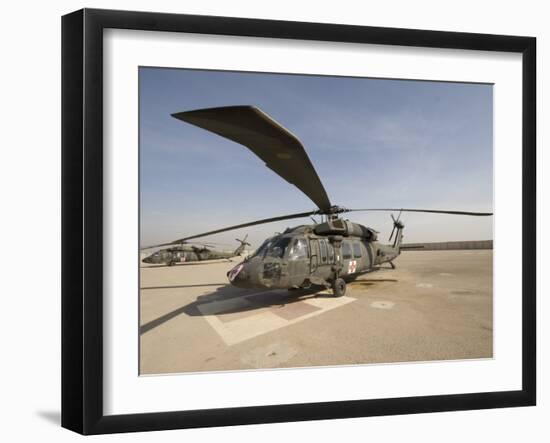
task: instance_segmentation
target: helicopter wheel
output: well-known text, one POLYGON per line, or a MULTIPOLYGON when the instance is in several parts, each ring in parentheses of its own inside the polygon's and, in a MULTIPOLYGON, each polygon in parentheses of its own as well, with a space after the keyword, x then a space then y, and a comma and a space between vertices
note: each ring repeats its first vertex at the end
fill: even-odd
POLYGON ((333 293, 335 297, 340 297, 345 295, 346 289, 346 283, 342 278, 339 278, 335 279, 332 285, 333 293))

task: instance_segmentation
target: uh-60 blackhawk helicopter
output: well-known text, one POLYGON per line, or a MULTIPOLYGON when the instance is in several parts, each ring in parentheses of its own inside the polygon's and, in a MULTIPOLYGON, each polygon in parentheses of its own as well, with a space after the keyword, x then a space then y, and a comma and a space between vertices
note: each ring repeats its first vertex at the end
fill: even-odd
POLYGON ((243 288, 278 289, 305 288, 316 285, 333 289, 334 296, 343 296, 346 290, 346 282, 387 262, 393 267, 393 260, 400 254, 404 225, 400 220, 401 212, 416 212, 478 216, 489 216, 493 213, 424 209, 385 209, 377 208, 349 209, 331 204, 326 192, 303 146, 297 137, 257 107, 245 105, 194 110, 172 114, 175 118, 207 130, 245 146, 262 160, 268 168, 299 189, 317 205, 318 209, 306 212, 278 216, 235 225, 187 237, 157 246, 166 246, 227 231, 278 221, 321 215, 321 222, 293 227, 268 239, 250 256, 229 271, 227 275, 231 284, 243 288), (393 227, 388 244, 379 243, 375 229, 340 218, 340 214, 357 211, 399 211, 399 217, 393 218, 393 227))
MULTIPOLYGON (((247 242, 248 234, 242 239, 235 239, 241 244, 233 251, 223 251, 211 249, 213 245, 209 243, 191 244, 192 242, 183 241, 178 244, 171 247, 158 250, 152 253, 143 259, 143 262, 149 264, 164 264, 171 267, 177 263, 186 263, 200 261, 227 259, 242 255, 246 247, 251 245, 247 242)), ((141 250, 149 249, 152 247, 146 247, 141 250)))

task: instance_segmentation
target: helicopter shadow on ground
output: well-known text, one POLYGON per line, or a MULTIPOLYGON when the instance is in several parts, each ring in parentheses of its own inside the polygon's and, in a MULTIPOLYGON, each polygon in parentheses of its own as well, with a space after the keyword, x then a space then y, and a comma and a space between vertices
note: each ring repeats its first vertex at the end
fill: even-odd
POLYGON ((216 311, 215 315, 220 316, 237 313, 272 307, 283 307, 287 305, 299 302, 309 298, 315 298, 332 297, 332 294, 324 293, 325 287, 312 287, 308 289, 296 289, 292 290, 282 289, 265 290, 261 291, 255 290, 244 290, 228 285, 217 289, 217 290, 211 293, 200 296, 196 300, 185 307, 186 314, 192 316, 205 316, 198 307, 202 305, 215 302, 226 302, 232 299, 244 299, 243 303, 227 303, 225 308, 216 311))
POLYGON ((222 286, 226 284, 224 283, 209 283, 207 284, 201 284, 181 285, 177 285, 157 286, 141 287, 140 290, 149 290, 170 289, 190 288, 199 287, 220 286, 222 286))
MULTIPOLYGON (((303 301, 309 298, 333 298, 332 293, 326 293, 324 287, 314 286, 308 289, 299 289, 291 290, 279 289, 271 290, 243 289, 227 284, 220 284, 215 290, 200 296, 194 301, 165 314, 160 317, 145 324, 140 327, 140 334, 143 334, 182 314, 194 317, 202 317, 206 316, 198 307, 215 302, 221 302, 222 309, 216 311, 214 315, 221 316, 273 307, 281 307, 303 301), (245 302, 239 303, 237 299, 245 298, 245 302), (233 299, 236 303, 230 303, 233 299)), ((351 279, 347 284, 352 287, 367 287, 382 283, 397 282, 397 279, 389 278, 372 278, 380 271, 385 268, 376 268, 364 275, 372 277, 351 279)), ((199 284, 197 285, 187 285, 141 288, 145 289, 182 288, 189 287, 197 287, 218 286, 218 284, 199 284)))
MULTIPOLYGON (((193 317, 204 317, 205 315, 198 307, 215 302, 228 302, 227 307, 220 310, 215 313, 216 316, 220 316, 244 312, 277 306, 282 308, 286 305, 302 301, 308 298, 332 297, 331 294, 322 293, 324 287, 317 287, 308 289, 284 290, 265 290, 263 291, 243 289, 228 284, 219 287, 214 291, 200 296, 194 301, 178 308, 144 324, 140 328, 140 335, 145 333, 161 325, 170 320, 183 314, 193 317), (245 298, 247 300, 239 304, 237 299, 245 298), (229 300, 235 300, 237 303, 230 303, 229 300)), ((192 285, 195 286, 210 286, 206 284, 204 285, 192 285)))

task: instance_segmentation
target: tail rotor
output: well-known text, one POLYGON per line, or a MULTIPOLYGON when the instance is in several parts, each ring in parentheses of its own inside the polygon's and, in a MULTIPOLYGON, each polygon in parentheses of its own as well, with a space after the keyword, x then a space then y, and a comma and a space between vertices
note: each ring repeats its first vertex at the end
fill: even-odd
POLYGON ((393 245, 395 247, 399 240, 399 235, 401 231, 404 227, 404 224, 400 221, 401 213, 402 215, 402 211, 401 209, 396 220, 393 214, 390 214, 391 217, 393 222, 393 227, 388 241, 391 242, 394 237, 394 233, 397 233, 395 237, 395 239, 393 245))
POLYGON ((250 243, 247 242, 248 234, 242 240, 237 238, 235 240, 240 243, 240 244, 234 252, 233 254, 236 256, 240 256, 244 251, 246 247, 247 246, 251 246, 250 243))
POLYGON ((246 246, 251 246, 250 243, 247 242, 248 234, 246 234, 243 240, 236 238, 235 240, 239 242, 243 247, 246 246))

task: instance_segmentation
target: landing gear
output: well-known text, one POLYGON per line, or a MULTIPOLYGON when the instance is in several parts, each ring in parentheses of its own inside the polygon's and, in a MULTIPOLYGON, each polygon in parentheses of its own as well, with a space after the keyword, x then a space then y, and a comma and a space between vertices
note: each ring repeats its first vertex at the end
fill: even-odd
POLYGON ((396 267, 392 261, 389 261, 389 265, 390 264, 392 269, 395 269, 396 267))
POLYGON ((346 282, 341 278, 336 278, 332 284, 333 293, 335 297, 340 297, 345 295, 346 289, 346 282))

